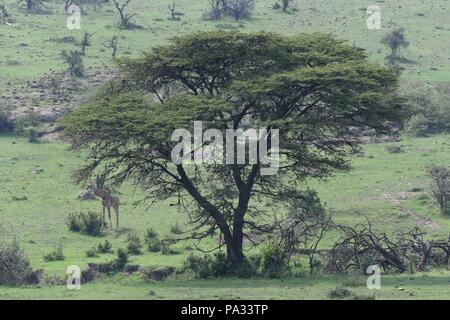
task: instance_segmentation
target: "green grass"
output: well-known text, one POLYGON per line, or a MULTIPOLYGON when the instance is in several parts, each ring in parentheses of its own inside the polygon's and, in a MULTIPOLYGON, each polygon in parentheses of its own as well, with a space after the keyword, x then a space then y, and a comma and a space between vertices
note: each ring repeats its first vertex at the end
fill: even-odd
MULTIPOLYGON (((126 234, 136 231, 142 238, 147 228, 154 228, 162 238, 170 232, 170 227, 178 221, 182 227, 186 218, 166 201, 150 207, 133 203, 144 196, 127 185, 121 189, 122 208, 120 229, 107 230, 103 237, 93 237, 70 232, 64 222, 68 212, 90 209, 100 211, 100 201, 79 201, 76 196, 80 188, 71 181, 71 173, 83 163, 82 156, 68 152, 65 146, 59 143, 30 144, 24 139, 3 135, 0 139, 0 182, 2 186, 0 193, 2 223, 0 227, 0 241, 9 242, 15 237, 29 256, 34 269, 43 268, 47 274, 63 276, 68 265, 78 265, 84 268, 88 262, 108 261, 114 257, 110 253, 94 258, 87 258, 84 251, 108 238, 115 248, 124 247, 126 234), (59 243, 63 244, 65 261, 45 262, 43 256, 49 252, 59 243), (37 166, 45 171, 39 174, 32 173, 37 166), (13 196, 28 199, 21 201, 13 201, 13 196)), ((425 170, 431 164, 448 164, 450 136, 445 135, 419 139, 406 139, 395 144, 402 145, 403 153, 395 154, 388 153, 385 144, 364 146, 364 156, 352 158, 352 170, 347 173, 341 173, 323 182, 311 181, 310 185, 316 189, 337 222, 352 224, 365 221, 359 213, 367 215, 374 222, 374 227, 389 233, 404 231, 415 225, 414 220, 386 199, 385 195, 389 194, 394 196, 415 188, 427 189, 425 170)), ((284 281, 248 280, 255 285, 254 291, 244 285, 233 286, 240 281, 227 280, 209 281, 171 281, 149 285, 137 278, 119 276, 86 285, 81 292, 66 292, 63 287, 52 287, 17 289, 0 289, 0 298, 16 297, 31 298, 55 297, 80 298, 133 298, 148 298, 146 292, 155 286, 159 298, 183 298, 183 293, 190 297, 206 298, 228 294, 252 298, 323 298, 327 291, 337 284, 334 277, 321 277, 284 280, 295 289, 285 292, 279 289, 284 281), (304 280, 314 293, 301 295, 304 280), (127 283, 127 290, 115 290, 127 283), (186 290, 178 290, 177 285, 186 290)), ((428 230, 432 236, 446 236, 450 227, 450 219, 439 214, 435 205, 421 193, 409 193, 410 197, 400 202, 416 214, 432 220, 440 225, 439 230, 428 230)), ((140 256, 131 256, 130 263, 150 266, 157 265, 180 266, 190 251, 184 249, 193 243, 185 242, 175 246, 180 254, 166 255, 144 251, 140 256)), ((446 298, 439 292, 444 292, 438 280, 430 280, 433 285, 423 282, 413 285, 435 297, 446 298)), ((379 297, 403 299, 405 293, 398 290, 388 290, 379 297)), ((321 246, 328 247, 337 239, 331 234, 321 246)), ((213 239, 209 239, 202 243, 203 248, 211 248, 213 239)), ((431 274, 429 279, 443 279, 450 274, 437 275, 431 274)), ((391 276, 392 283, 404 278, 391 276)), ((429 275, 416 277, 423 279, 429 275)))
POLYGON ((331 290, 337 287, 344 287, 350 290, 352 294, 348 299, 352 299, 356 296, 366 299, 374 295, 378 300, 405 300, 409 299, 432 300, 448 299, 450 292, 450 272, 437 271, 426 275, 415 275, 383 276, 381 282, 381 290, 371 290, 367 289, 364 278, 358 278, 358 284, 351 280, 351 285, 345 285, 349 283, 349 277, 326 276, 314 277, 301 277, 281 279, 228 279, 187 281, 173 280, 151 283, 145 282, 136 276, 119 275, 114 277, 106 277, 93 284, 82 285, 81 290, 69 290, 64 286, 48 286, 29 288, 0 288, 0 299, 82 299, 91 300, 102 299, 159 300, 163 299, 186 300, 212 299, 217 300, 244 299, 285 300, 321 300, 330 299, 329 294, 331 290))
POLYGON ((434 82, 447 80, 450 69, 448 50, 450 42, 450 30, 446 0, 438 0, 431 2, 421 0, 377 1, 382 13, 382 30, 369 30, 366 25, 367 15, 364 9, 367 3, 360 0, 337 1, 315 0, 299 0, 295 2, 296 11, 288 14, 273 10, 272 6, 275 0, 259 0, 251 19, 236 22, 231 19, 220 21, 207 21, 201 18, 208 7, 207 1, 177 0, 177 11, 184 13, 180 21, 168 21, 169 13, 166 2, 135 0, 129 8, 129 12, 138 14, 134 21, 145 29, 139 30, 121 30, 117 27, 118 17, 111 2, 98 11, 88 11, 81 19, 81 30, 68 30, 62 3, 53 3, 49 6, 51 14, 26 14, 18 11, 13 0, 5 0, 9 10, 15 16, 17 28, 13 28, 0 24, 0 43, 2 50, 0 57, 0 80, 11 82, 7 89, 17 88, 26 80, 37 79, 52 70, 59 70, 65 68, 58 55, 64 49, 76 49, 79 45, 55 43, 49 39, 73 35, 79 42, 84 31, 93 33, 92 46, 87 49, 86 66, 96 67, 112 64, 110 50, 103 45, 114 35, 119 36, 119 49, 118 56, 136 56, 156 45, 164 43, 171 37, 197 31, 214 30, 225 24, 244 32, 262 31, 286 34, 294 34, 317 31, 331 33, 356 45, 366 49, 372 60, 382 62, 388 52, 379 42, 382 36, 392 29, 398 27, 404 27, 411 46, 403 53, 413 63, 405 64, 405 76, 434 82), (19 65, 11 65, 10 61, 16 61, 19 65))

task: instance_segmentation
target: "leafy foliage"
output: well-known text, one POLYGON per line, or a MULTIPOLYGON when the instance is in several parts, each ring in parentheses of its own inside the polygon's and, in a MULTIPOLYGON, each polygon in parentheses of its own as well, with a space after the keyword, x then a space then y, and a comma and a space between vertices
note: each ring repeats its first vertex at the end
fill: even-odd
POLYGON ((357 143, 346 134, 348 126, 367 126, 382 134, 390 131, 385 121, 402 119, 396 93, 398 76, 394 70, 369 63, 361 49, 350 46, 330 35, 317 34, 288 37, 265 33, 245 34, 230 32, 201 32, 191 35, 174 38, 169 45, 157 47, 139 59, 121 61, 122 76, 108 84, 93 102, 76 110, 63 120, 66 141, 71 143, 73 150, 84 150, 88 152, 90 161, 79 173, 87 179, 100 166, 107 166, 116 185, 129 178, 147 191, 148 200, 165 199, 175 196, 179 198, 180 210, 185 210, 193 224, 190 234, 193 239, 201 239, 220 230, 227 247, 227 256, 237 267, 244 262, 243 241, 250 227, 264 230, 266 226, 261 218, 271 210, 257 205, 263 198, 287 210, 303 196, 302 184, 306 178, 323 178, 338 170, 348 170, 347 151, 357 143), (280 130, 280 155, 283 162, 276 176, 261 175, 262 163, 238 165, 212 164, 173 164, 170 154, 177 143, 170 138, 175 129, 192 130, 194 121, 203 121, 205 130, 212 128, 219 130, 224 134, 227 129, 266 128, 271 136, 274 128, 280 130))
POLYGON ((28 258, 20 248, 17 242, 13 241, 11 244, 5 245, 0 245, 0 285, 19 285, 24 283, 27 277, 32 271, 28 258))

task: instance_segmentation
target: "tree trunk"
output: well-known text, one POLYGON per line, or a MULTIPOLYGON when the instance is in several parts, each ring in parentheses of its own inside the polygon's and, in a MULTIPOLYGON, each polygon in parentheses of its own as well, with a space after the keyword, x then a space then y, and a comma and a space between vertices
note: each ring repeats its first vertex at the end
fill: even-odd
POLYGON ((227 257, 228 259, 232 264, 237 271, 244 261, 243 246, 243 240, 242 236, 238 236, 234 235, 231 239, 225 239, 225 243, 227 247, 227 257))

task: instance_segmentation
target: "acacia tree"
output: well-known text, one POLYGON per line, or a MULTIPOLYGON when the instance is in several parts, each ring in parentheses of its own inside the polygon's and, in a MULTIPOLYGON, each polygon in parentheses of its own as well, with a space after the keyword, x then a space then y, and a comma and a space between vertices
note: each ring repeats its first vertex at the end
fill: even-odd
MULTIPOLYGON (((88 152, 87 164, 78 173, 79 180, 88 179, 99 169, 108 169, 111 182, 117 185, 128 179, 143 188, 149 200, 177 199, 178 208, 187 214, 192 224, 184 232, 186 238, 201 239, 219 231, 227 250, 227 258, 238 268, 245 260, 243 250, 245 237, 252 241, 251 231, 267 232, 267 215, 276 210, 289 210, 299 208, 311 194, 303 191, 306 178, 325 178, 335 171, 349 169, 346 157, 348 149, 357 143, 348 134, 346 128, 350 126, 368 126, 380 132, 389 132, 385 121, 399 119, 400 108, 396 101, 397 75, 391 69, 369 63, 364 52, 328 35, 318 34, 287 37, 267 33, 245 34, 230 32, 203 32, 173 39, 168 45, 157 47, 140 59, 121 61, 122 75, 107 85, 90 104, 77 109, 63 120, 64 136, 74 150, 88 152), (195 121, 203 121, 204 130, 214 128, 225 134, 226 129, 266 128, 270 141, 275 129, 279 130, 281 164, 277 175, 262 175, 263 162, 261 158, 254 164, 247 160, 244 164, 198 163, 173 163, 171 154, 178 141, 172 141, 171 135, 175 129, 192 130, 195 121), (274 203, 270 208, 259 205, 263 201, 274 203), (152 93, 156 98, 148 99, 152 93)), ((236 149, 237 138, 230 145, 236 149)))
POLYGON ((409 42, 406 39, 404 32, 404 28, 398 28, 388 33, 381 39, 381 43, 389 47, 391 52, 387 57, 388 61, 392 64, 396 64, 400 58, 400 52, 401 48, 405 48, 409 46, 409 42))

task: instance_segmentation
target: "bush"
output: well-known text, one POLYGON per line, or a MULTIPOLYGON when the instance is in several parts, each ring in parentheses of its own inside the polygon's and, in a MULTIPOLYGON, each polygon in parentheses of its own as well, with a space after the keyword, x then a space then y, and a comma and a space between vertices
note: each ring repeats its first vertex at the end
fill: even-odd
POLYGON ((82 57, 82 53, 77 50, 72 51, 68 52, 64 49, 60 54, 61 58, 68 66, 68 70, 71 76, 78 77, 80 77, 84 75, 84 67, 82 57))
POLYGON ((55 247, 53 251, 44 256, 44 260, 47 262, 58 261, 63 261, 65 257, 64 257, 62 245, 59 245, 55 247))
POLYGON ((9 120, 9 116, 7 112, 6 111, 0 110, 0 133, 5 132, 9 132, 13 130, 13 125, 9 120))
MULTIPOLYGON (((185 272, 190 272, 200 279, 215 278, 239 276, 240 277, 248 277, 256 274, 257 266, 252 265, 249 261, 245 261, 240 269, 237 270, 229 261, 225 253, 220 252, 213 255, 205 255, 201 257, 191 254, 184 263, 182 269, 185 272)), ((255 260, 259 262, 259 258, 255 260)))
POLYGON ((100 234, 102 229, 103 229, 104 223, 102 215, 89 211, 86 214, 82 213, 80 215, 81 231, 89 235, 96 236, 100 234))
POLYGON ((37 142, 38 132, 38 128, 40 124, 39 117, 35 112, 30 112, 20 117, 15 120, 13 125, 14 127, 14 133, 18 136, 22 137, 26 137, 31 142, 37 142))
POLYGON ((431 192, 437 204, 439 205, 441 213, 446 215, 450 213, 450 171, 447 167, 441 166, 433 166, 428 169, 427 173, 430 180, 431 180, 430 187, 431 192))
POLYGON ((164 240, 160 242, 161 253, 164 255, 173 255, 178 253, 177 251, 173 249, 168 241, 164 240))
POLYGON ((114 260, 102 263, 96 264, 91 263, 89 264, 89 268, 87 273, 94 275, 98 273, 105 273, 110 274, 121 271, 124 269, 128 262, 128 255, 125 249, 118 249, 117 252, 117 256, 114 260))
POLYGON ((431 86, 423 82, 417 81, 407 81, 402 84, 402 93, 406 100, 407 109, 410 111, 410 118, 405 124, 404 132, 411 136, 423 136, 431 133, 450 132, 450 104, 447 102, 450 101, 450 83, 442 83, 435 86, 431 86))
POLYGON ((116 270, 121 270, 124 268, 128 261, 128 254, 126 250, 119 248, 117 251, 117 257, 115 261, 115 266, 116 270))
POLYGON ((342 299, 349 298, 352 294, 353 293, 349 290, 345 288, 340 288, 338 287, 334 289, 331 289, 329 293, 329 297, 333 299, 342 299))
MULTIPOLYGON (((152 239, 145 242, 147 243, 147 247, 149 251, 154 253, 159 252, 160 252, 162 248, 161 241, 158 239, 152 239)), ((166 248, 165 250, 167 250, 166 248)))
POLYGON ((142 268, 141 267, 140 272, 142 276, 145 280, 149 280, 160 281, 164 280, 175 272, 175 267, 165 266, 163 267, 152 267, 142 268))
POLYGON ((413 137, 425 137, 429 131, 429 119, 428 119, 422 114, 416 114, 418 115, 413 115, 405 124, 404 131, 406 135, 413 137))
POLYGON ((10 245, 4 245, 0 246, 0 285, 6 285, 10 286, 23 284, 28 276, 32 273, 30 263, 27 257, 20 248, 17 242, 13 241, 10 245))
POLYGON ((284 255, 281 247, 275 243, 272 242, 262 249, 261 256, 261 271, 266 277, 273 278, 280 277, 286 274, 289 269, 288 262, 284 255))
POLYGON ((206 255, 202 257, 197 256, 193 254, 192 254, 188 256, 183 265, 182 270, 185 272, 191 272, 197 277, 201 279, 205 279, 211 277, 210 265, 211 263, 211 257, 206 255))
POLYGON ((94 236, 99 236, 104 225, 103 217, 100 214, 89 211, 86 213, 81 212, 79 213, 70 213, 66 219, 66 223, 70 231, 77 232, 82 232, 89 235, 94 236))
POLYGON ((139 236, 135 233, 133 233, 127 235, 126 244, 126 248, 128 253, 137 255, 140 254, 141 254, 141 250, 142 246, 139 236))
POLYGON ((87 257, 96 257, 98 252, 97 249, 98 248, 94 246, 87 250, 86 251, 85 253, 87 257))
POLYGON ((101 243, 97 245, 98 252, 103 253, 111 253, 112 251, 112 244, 107 240, 105 240, 105 242, 103 244, 101 243))
POLYGON ((145 237, 144 235, 145 241, 146 241, 158 238, 158 234, 154 229, 150 228, 146 230, 145 237))

